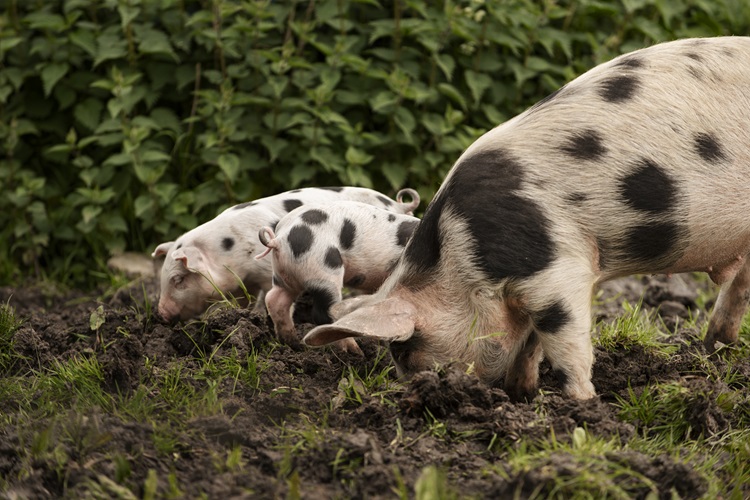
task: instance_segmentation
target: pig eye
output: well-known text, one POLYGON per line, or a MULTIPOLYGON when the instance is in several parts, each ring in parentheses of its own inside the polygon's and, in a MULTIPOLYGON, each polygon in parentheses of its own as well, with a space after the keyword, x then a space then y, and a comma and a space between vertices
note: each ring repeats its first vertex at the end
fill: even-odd
POLYGON ((173 285, 176 286, 178 286, 182 284, 184 279, 184 277, 180 275, 175 275, 177 276, 173 276, 171 280, 173 285))

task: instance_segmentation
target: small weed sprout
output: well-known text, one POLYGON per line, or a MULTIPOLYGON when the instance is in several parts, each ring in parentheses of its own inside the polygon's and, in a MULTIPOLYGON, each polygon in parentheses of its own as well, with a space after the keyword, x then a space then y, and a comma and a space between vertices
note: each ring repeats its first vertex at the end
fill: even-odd
POLYGON ((415 494, 414 496, 416 500, 430 500, 434 499, 445 500, 450 500, 459 498, 458 493, 450 486, 445 472, 433 465, 424 468, 421 472, 415 483, 415 494))
POLYGON ((7 373, 19 358, 14 352, 15 341, 14 336, 21 323, 16 317, 14 308, 7 302, 4 304, 0 304, 0 374, 7 373))

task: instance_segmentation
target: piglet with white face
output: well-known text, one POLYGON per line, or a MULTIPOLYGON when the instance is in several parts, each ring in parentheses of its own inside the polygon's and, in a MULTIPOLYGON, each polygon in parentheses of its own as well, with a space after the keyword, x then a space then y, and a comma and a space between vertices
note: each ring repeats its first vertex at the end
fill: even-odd
MULTIPOLYGON (((252 295, 260 299, 272 286, 272 267, 270 261, 251 258, 266 249, 258 239, 259 228, 266 226, 274 228, 282 217, 296 208, 312 203, 325 203, 338 200, 358 201, 400 214, 410 214, 419 204, 419 195, 412 189, 400 190, 395 201, 376 191, 354 187, 331 187, 327 188, 304 188, 237 205, 224 211, 215 218, 182 235, 176 240, 158 245, 152 255, 155 259, 164 258, 159 279, 161 291, 157 313, 167 321, 197 317, 213 303, 221 299, 221 294, 231 294, 238 298, 244 296, 242 285, 252 295), (408 203, 404 201, 404 196, 411 198, 408 203)), ((255 309, 262 309, 263 301, 258 299, 255 309)))

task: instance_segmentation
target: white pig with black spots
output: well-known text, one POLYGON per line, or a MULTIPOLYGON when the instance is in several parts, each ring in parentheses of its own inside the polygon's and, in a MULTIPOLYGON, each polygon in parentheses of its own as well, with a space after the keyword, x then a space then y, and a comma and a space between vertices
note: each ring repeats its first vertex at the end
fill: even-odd
MULTIPOLYGON (((419 222, 416 217, 390 212, 374 206, 356 202, 340 201, 326 204, 308 205, 295 209, 279 221, 275 231, 270 227, 262 227, 259 232, 259 239, 268 248, 255 259, 261 259, 270 253, 273 265, 273 286, 265 297, 266 307, 274 323, 277 335, 287 344, 294 345, 299 343, 292 318, 293 305, 298 296, 306 291, 313 299, 313 321, 317 324, 331 323, 329 308, 342 300, 342 286, 372 294, 380 287, 395 265, 419 222)), ((345 339, 339 345, 345 350, 360 352, 355 340, 345 339)))
POLYGON ((241 284, 258 299, 256 309, 262 310, 262 296, 272 287, 272 273, 270 261, 251 258, 265 249, 258 239, 259 228, 266 226, 273 227, 284 216, 298 207, 313 203, 323 203, 340 200, 352 200, 383 208, 397 214, 411 214, 419 204, 419 195, 412 188, 399 191, 395 201, 374 190, 355 187, 319 187, 299 189, 241 204, 228 208, 215 218, 182 235, 174 241, 159 244, 151 256, 164 259, 160 276, 160 296, 157 313, 165 320, 188 319, 199 315, 221 297, 220 293, 242 296, 241 284), (406 203, 404 197, 411 199, 406 203))
POLYGON ((737 342, 739 327, 750 300, 750 94, 750 37, 720 37, 669 42, 620 56, 585 73, 523 113, 483 135, 461 155, 428 208, 392 275, 375 295, 341 302, 334 312, 336 323, 316 327, 303 339, 310 347, 364 335, 388 341, 399 372, 415 372, 452 359, 472 366, 479 377, 491 384, 503 380, 507 391, 516 398, 536 391, 539 361, 545 356, 559 376, 565 395, 579 400, 596 396, 592 380, 591 306, 593 288, 600 282, 624 275, 705 271, 721 288, 705 340, 708 350, 737 342))

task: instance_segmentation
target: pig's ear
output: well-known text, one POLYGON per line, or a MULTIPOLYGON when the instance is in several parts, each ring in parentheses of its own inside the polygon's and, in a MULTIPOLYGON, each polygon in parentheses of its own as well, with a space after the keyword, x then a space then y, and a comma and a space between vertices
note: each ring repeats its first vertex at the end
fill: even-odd
POLYGON ((158 245, 151 255, 153 259, 155 258, 167 255, 174 244, 174 240, 169 242, 165 242, 158 245))
POLYGON ((386 341, 406 341, 413 335, 415 327, 415 309, 412 304, 402 299, 392 297, 372 304, 363 305, 332 324, 319 326, 310 331, 303 340, 306 345, 313 347, 323 346, 345 338, 370 337, 386 341))
POLYGON ((171 256, 176 261, 180 261, 188 271, 196 273, 205 273, 206 268, 202 254, 196 247, 183 247, 172 252, 171 256))

